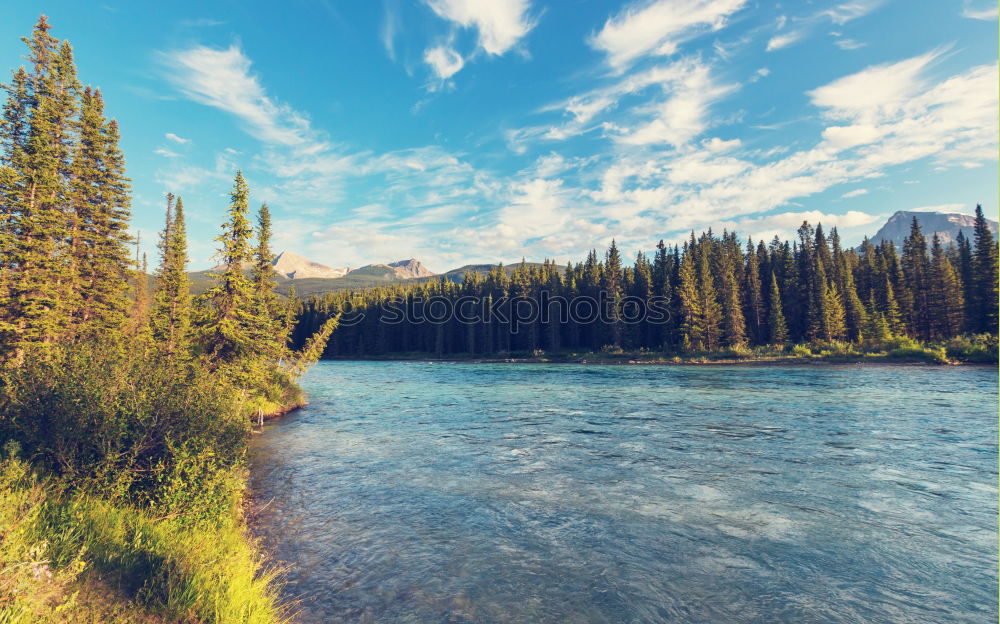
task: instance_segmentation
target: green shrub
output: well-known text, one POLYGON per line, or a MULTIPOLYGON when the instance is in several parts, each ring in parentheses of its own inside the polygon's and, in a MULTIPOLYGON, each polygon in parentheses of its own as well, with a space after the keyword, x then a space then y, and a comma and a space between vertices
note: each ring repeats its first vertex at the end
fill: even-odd
POLYGON ((186 485, 194 491, 213 491, 210 474, 214 471, 229 471, 242 463, 249 436, 248 401, 221 378, 199 368, 197 363, 176 364, 124 345, 94 343, 58 348, 49 360, 30 361, 8 376, 0 401, 0 442, 16 440, 34 461, 77 487, 93 489, 109 499, 121 498, 150 505, 161 503, 159 487, 182 474, 189 480, 186 485), (192 470, 192 457, 211 458, 211 469, 192 470))
POLYGON ((862 355, 854 344, 842 341, 830 341, 832 342, 823 343, 818 354, 822 357, 849 357, 862 355))
POLYGON ((940 364, 945 364, 950 363, 943 347, 934 348, 922 346, 918 344, 915 347, 905 346, 893 349, 888 352, 889 357, 895 359, 919 361, 940 364))
POLYGON ((801 357, 812 357, 812 352, 808 345, 800 344, 796 344, 791 347, 790 353, 794 356, 801 357))
POLYGON ((728 347, 719 353, 720 356, 724 358, 743 359, 754 357, 754 353, 752 349, 744 345, 740 345, 738 346, 728 347))
POLYGON ((948 357, 965 362, 998 363, 998 343, 997 336, 993 334, 977 334, 979 335, 955 337, 945 343, 945 349, 948 357))

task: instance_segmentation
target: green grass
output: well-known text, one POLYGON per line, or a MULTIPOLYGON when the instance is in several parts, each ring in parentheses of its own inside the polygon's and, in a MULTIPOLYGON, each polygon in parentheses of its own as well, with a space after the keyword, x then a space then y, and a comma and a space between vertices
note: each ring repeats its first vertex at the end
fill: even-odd
MULTIPOLYGON (((289 614, 278 604, 277 569, 267 567, 255 541, 247 535, 238 506, 225 511, 211 521, 198 521, 179 515, 161 517, 118 501, 114 503, 84 492, 72 492, 57 479, 41 475, 22 460, 8 457, 0 461, 0 569, 0 624, 56 623, 199 622, 261 624, 287 622, 289 614)), ((232 475, 234 482, 242 482, 242 475, 232 475)))

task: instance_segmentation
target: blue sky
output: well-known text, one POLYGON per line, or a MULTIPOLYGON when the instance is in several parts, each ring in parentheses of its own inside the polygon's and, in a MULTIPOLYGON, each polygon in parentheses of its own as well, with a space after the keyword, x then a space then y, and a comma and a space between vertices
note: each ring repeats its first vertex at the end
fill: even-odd
POLYGON ((790 236, 803 219, 838 227, 847 243, 857 243, 895 210, 932 209, 969 213, 977 202, 997 212, 998 41, 996 4, 979 0, 853 0, 838 2, 754 2, 750 0, 662 0, 631 2, 512 0, 290 0, 284 3, 237 2, 15 1, 0 4, 0 70, 13 70, 25 52, 20 41, 42 11, 49 16, 54 35, 74 43, 82 81, 103 88, 108 113, 120 121, 134 190, 133 227, 150 243, 161 226, 165 191, 182 195, 188 212, 192 268, 206 268, 211 262, 235 168, 244 169, 256 204, 266 200, 275 214, 276 245, 338 268, 415 257, 439 272, 468 263, 550 258, 573 261, 616 238, 627 253, 652 249, 658 240, 681 241, 692 228, 734 229, 752 237, 790 236))

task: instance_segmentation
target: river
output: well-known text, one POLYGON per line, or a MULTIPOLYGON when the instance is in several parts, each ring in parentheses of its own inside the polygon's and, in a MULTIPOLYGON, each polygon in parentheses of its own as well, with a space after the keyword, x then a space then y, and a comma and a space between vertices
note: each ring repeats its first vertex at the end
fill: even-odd
POLYGON ((301 622, 929 622, 995 622, 997 618, 997 372, 995 368, 870 365, 760 366, 616 366, 339 361, 318 363, 302 381, 312 403, 254 437, 250 485, 264 507, 255 525, 267 549, 288 565, 286 595, 299 603, 301 622))

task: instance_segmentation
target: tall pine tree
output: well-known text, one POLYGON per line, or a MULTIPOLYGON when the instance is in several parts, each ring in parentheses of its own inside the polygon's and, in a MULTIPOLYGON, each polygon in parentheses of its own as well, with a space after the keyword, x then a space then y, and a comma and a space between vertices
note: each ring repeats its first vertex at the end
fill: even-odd
POLYGON ((974 331, 996 334, 998 330, 998 253, 997 244, 986 220, 981 205, 977 205, 974 229, 975 249, 973 259, 972 311, 974 315, 974 331))

